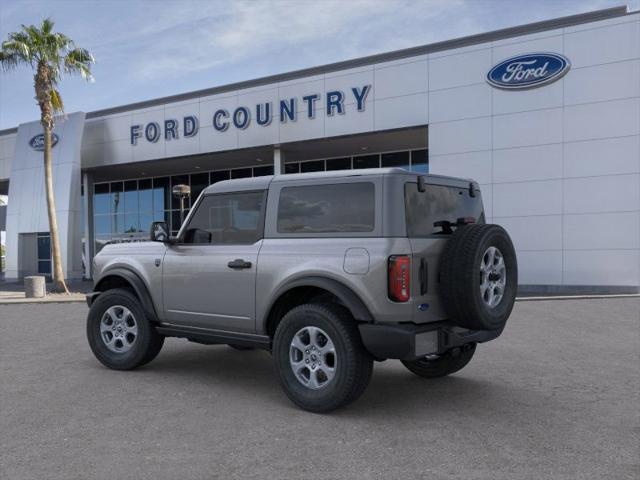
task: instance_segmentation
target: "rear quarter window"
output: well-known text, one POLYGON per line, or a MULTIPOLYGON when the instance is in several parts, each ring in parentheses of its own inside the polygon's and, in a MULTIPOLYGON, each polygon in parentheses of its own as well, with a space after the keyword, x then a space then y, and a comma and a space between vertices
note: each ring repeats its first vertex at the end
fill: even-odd
POLYGON ((277 233, 296 234, 373 232, 375 224, 375 188, 372 182, 360 182, 358 183, 349 183, 287 187, 283 188, 280 193, 277 214, 277 233))
POLYGON ((407 233, 408 237, 424 237, 442 233, 442 228, 433 226, 435 222, 442 221, 456 222, 459 217, 474 217, 478 223, 484 223, 484 215, 481 197, 479 193, 474 197, 470 197, 469 189, 438 185, 425 185, 425 192, 419 192, 417 183, 405 183, 405 202, 407 233))

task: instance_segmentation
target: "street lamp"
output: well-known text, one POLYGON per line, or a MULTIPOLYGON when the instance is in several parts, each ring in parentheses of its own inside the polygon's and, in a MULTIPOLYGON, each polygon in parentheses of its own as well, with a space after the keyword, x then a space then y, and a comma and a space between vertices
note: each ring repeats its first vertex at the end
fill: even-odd
POLYGON ((184 221, 184 202, 190 195, 191 191, 189 186, 184 184, 178 184, 173 187, 172 190, 174 197, 179 198, 180 202, 180 212, 181 226, 184 221))

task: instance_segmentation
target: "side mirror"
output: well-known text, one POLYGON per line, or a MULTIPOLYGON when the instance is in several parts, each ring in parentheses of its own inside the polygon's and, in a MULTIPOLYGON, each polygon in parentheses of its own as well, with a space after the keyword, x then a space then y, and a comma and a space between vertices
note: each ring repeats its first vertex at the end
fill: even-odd
POLYGON ((158 242, 169 242, 169 230, 168 226, 166 222, 153 222, 150 229, 150 240, 158 242))

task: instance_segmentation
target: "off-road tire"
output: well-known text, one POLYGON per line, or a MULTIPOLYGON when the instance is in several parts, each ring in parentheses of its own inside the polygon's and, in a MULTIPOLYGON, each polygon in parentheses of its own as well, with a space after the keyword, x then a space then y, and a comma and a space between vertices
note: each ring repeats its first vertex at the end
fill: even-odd
POLYGON ((440 270, 440 292, 444 308, 450 320, 455 324, 466 328, 478 330, 497 330, 503 328, 513 308, 517 289, 517 262, 514 247, 506 231, 500 225, 486 224, 462 226, 456 230, 448 241, 441 257, 440 270), (500 251, 506 268, 506 282, 501 301, 490 308, 483 299, 480 289, 481 276, 480 267, 484 255, 488 248, 493 246, 500 251))
POLYGON ((97 359, 106 367, 117 370, 131 370, 148 363, 158 355, 164 343, 164 337, 158 333, 149 321, 137 297, 130 291, 123 289, 112 289, 100 294, 91 306, 87 319, 87 336, 90 347, 97 359), (109 350, 103 341, 100 331, 100 325, 106 310, 115 305, 126 307, 134 316, 137 326, 137 333, 135 341, 128 352, 119 353, 109 350))
POLYGON ((304 410, 319 413, 328 412, 344 406, 356 400, 365 390, 371 377, 373 365, 373 359, 365 349, 362 343, 356 322, 347 309, 335 304, 328 303, 324 304, 305 304, 294 308, 285 315, 277 327, 273 343, 273 356, 279 380, 284 391, 291 401, 304 410), (302 384, 296 376, 290 363, 290 355, 291 343, 295 334, 305 327, 318 327, 328 334, 335 348, 336 356, 335 375, 327 385, 319 389, 314 390, 302 384))
POLYGON ((436 378, 446 376, 454 373, 465 367, 471 360, 475 352, 476 344, 468 344, 460 348, 449 351, 435 359, 429 360, 425 358, 413 361, 402 361, 403 365, 414 374, 424 378, 436 378))

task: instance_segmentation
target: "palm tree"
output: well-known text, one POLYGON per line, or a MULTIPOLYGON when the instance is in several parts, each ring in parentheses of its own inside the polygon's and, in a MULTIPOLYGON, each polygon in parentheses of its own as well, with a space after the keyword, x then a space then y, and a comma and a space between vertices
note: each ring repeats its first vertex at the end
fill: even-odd
POLYGON ((90 67, 94 62, 94 58, 86 49, 78 48, 70 38, 61 33, 53 32, 54 22, 48 18, 42 21, 40 27, 23 25, 19 32, 10 33, 7 40, 2 43, 0 53, 0 62, 4 70, 10 70, 22 65, 30 66, 35 72, 34 79, 35 96, 41 112, 40 120, 44 131, 44 159, 45 181, 49 224, 51 237, 53 268, 53 291, 68 293, 62 268, 52 176, 52 134, 56 113, 63 113, 63 103, 57 87, 63 74, 78 74, 87 80, 92 80, 90 67))

